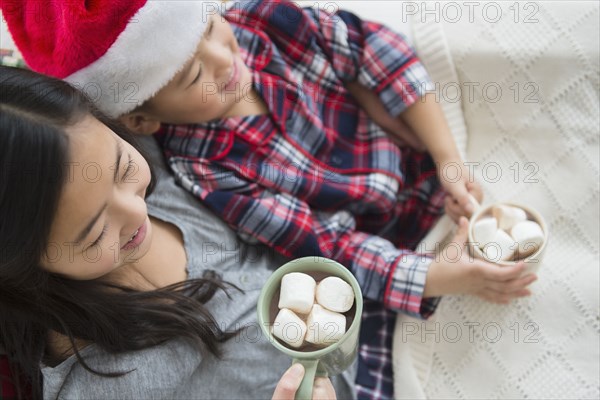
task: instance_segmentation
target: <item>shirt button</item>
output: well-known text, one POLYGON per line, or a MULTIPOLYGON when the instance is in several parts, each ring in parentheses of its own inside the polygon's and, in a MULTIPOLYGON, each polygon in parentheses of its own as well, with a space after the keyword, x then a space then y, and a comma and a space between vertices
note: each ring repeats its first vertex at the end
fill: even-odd
POLYGON ((249 279, 247 275, 243 275, 240 277, 240 281, 243 285, 244 284, 248 283, 249 279))

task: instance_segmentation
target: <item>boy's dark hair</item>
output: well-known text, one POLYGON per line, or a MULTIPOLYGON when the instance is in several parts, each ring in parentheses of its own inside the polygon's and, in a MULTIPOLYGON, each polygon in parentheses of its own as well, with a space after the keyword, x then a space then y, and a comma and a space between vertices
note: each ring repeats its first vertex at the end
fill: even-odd
POLYGON ((226 285, 213 273, 206 274, 202 279, 192 279, 152 291, 141 292, 125 287, 93 280, 83 281, 71 280, 49 272, 40 267, 40 261, 47 247, 51 225, 58 206, 61 190, 66 181, 69 156, 69 139, 64 130, 92 114, 124 139, 134 145, 132 137, 118 123, 108 120, 98 112, 82 94, 64 82, 25 70, 0 66, 0 346, 6 350, 20 399, 27 395, 20 389, 30 386, 34 398, 42 397, 41 361, 51 366, 61 361, 52 359, 45 353, 49 330, 53 330, 68 337, 78 360, 87 371, 107 377, 121 376, 129 371, 105 373, 91 369, 82 358, 75 343, 76 339, 92 342, 104 350, 113 353, 144 349, 177 337, 191 338, 198 346, 219 355, 219 343, 234 335, 220 330, 212 315, 203 305, 219 289, 225 289, 226 285))

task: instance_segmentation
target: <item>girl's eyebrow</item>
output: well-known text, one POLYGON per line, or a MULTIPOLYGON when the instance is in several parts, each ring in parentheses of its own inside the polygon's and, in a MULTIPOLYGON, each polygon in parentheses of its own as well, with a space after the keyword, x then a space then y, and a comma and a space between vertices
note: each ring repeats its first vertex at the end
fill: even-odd
MULTIPOLYGON (((101 215, 107 207, 108 203, 105 203, 85 227, 79 234, 74 242, 78 244, 88 235, 95 224, 101 215)), ((122 142, 116 141, 116 165, 115 163, 113 182, 116 182, 118 177, 119 171, 119 167, 123 153, 122 142)))

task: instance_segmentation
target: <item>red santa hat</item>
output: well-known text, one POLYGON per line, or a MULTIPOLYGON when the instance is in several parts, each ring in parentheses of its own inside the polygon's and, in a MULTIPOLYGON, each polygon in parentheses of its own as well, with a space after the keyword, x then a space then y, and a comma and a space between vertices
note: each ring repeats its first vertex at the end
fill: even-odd
POLYGON ((186 0, 182 1, 110 0, 22 1, 1 0, 1 10, 15 43, 21 52, 28 66, 35 71, 63 79, 84 90, 101 110, 111 117, 118 117, 131 111, 150 98, 171 80, 193 54, 202 36, 210 16, 217 13, 221 3, 215 2, 186 0))

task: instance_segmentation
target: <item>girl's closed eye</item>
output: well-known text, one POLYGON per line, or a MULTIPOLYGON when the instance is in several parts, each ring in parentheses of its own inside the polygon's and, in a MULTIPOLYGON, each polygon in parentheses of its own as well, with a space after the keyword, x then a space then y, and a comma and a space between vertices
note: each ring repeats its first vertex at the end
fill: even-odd
MULTIPOLYGON (((131 171, 133 171, 135 165, 132 158, 130 152, 128 155, 128 162, 125 170, 123 175, 121 179, 122 182, 125 182, 131 171)), ((108 230, 108 224, 107 224, 103 226, 103 228, 101 234, 88 246, 86 250, 93 247, 98 246, 101 242, 108 230)))
POLYGON ((101 242, 105 235, 108 230, 108 225, 104 225, 101 233, 95 241, 90 244, 86 249, 87 250, 93 247, 98 246, 101 242))
POLYGON ((122 182, 126 182, 126 180, 129 175, 134 168, 134 164, 130 153, 128 156, 128 162, 126 168, 122 177, 122 182))

